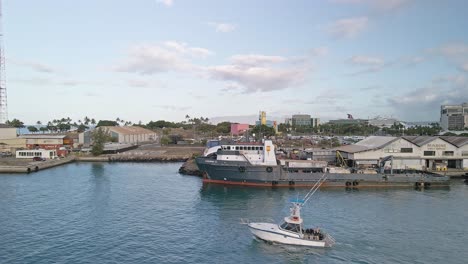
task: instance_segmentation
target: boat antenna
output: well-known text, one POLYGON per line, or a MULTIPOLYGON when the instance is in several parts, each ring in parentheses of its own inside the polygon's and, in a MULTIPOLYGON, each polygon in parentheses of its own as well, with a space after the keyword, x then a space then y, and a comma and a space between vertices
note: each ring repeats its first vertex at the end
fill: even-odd
POLYGON ((325 172, 313 186, 309 191, 304 197, 304 202, 302 202, 301 206, 302 206, 307 203, 307 202, 314 194, 319 188, 327 178, 328 176, 329 175, 325 172))

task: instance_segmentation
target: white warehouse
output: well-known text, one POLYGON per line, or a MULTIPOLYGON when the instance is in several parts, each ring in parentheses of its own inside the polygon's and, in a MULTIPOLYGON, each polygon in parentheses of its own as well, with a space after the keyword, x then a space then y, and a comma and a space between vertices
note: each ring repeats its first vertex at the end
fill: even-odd
POLYGON ((371 136, 353 145, 344 146, 337 148, 337 151, 350 166, 377 166, 381 160, 389 156, 393 156, 393 168, 400 169, 434 170, 459 169, 463 169, 468 170, 468 137, 426 136, 381 137, 380 137, 371 136))

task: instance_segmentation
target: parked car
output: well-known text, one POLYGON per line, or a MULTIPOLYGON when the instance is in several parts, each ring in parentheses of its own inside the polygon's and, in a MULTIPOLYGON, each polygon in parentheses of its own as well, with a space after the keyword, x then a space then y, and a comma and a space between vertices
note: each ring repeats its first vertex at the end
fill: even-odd
POLYGON ((42 157, 33 157, 33 161, 45 161, 46 159, 42 157))

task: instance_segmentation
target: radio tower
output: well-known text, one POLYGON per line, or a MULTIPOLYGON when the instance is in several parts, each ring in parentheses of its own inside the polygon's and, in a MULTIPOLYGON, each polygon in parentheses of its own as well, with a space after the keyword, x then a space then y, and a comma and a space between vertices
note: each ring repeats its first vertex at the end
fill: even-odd
POLYGON ((0 124, 4 124, 8 119, 7 110, 7 95, 6 90, 5 69, 5 59, 4 55, 3 38, 2 17, 2 5, 1 0, 0 1, 0 124))

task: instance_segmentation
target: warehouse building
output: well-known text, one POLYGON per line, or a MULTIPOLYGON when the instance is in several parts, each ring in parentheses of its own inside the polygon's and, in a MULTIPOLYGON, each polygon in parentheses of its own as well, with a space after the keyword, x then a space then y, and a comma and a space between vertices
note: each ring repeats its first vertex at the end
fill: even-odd
MULTIPOLYGON (((152 142, 159 143, 159 137, 157 133, 147 129, 137 126, 103 126, 98 129, 103 129, 109 133, 115 142, 125 144, 137 144, 143 142, 152 142)), ((92 135, 93 131, 89 131, 81 132, 78 136, 78 141, 81 146, 86 148, 91 146, 93 142, 92 135)))
MULTIPOLYGON (((455 169, 463 169, 468 170, 468 138, 464 137, 448 137, 442 136, 438 137, 426 136, 381 137, 371 136, 353 145, 342 146, 337 149, 337 156, 349 166, 378 166, 381 160, 392 155, 393 159, 392 166, 396 169, 438 170, 455 169)), ((389 166, 388 161, 384 166, 389 166)))

